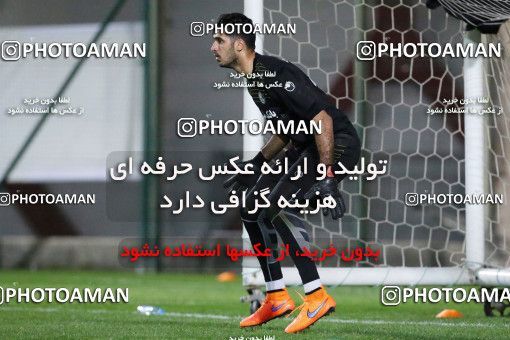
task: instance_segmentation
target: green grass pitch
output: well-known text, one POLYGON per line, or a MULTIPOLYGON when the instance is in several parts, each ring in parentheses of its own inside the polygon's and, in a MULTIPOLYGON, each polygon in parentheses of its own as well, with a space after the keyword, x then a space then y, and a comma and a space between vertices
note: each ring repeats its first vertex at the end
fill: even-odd
MULTIPOLYGON (((416 304, 410 303, 395 307, 385 307, 379 301, 379 287, 340 287, 328 289, 338 303, 336 312, 321 320, 308 330, 296 335, 286 335, 283 330, 292 319, 278 319, 259 327, 241 330, 238 326, 241 317, 248 314, 248 305, 239 302, 239 298, 246 293, 239 279, 234 282, 224 283, 217 282, 214 275, 186 274, 139 274, 127 272, 67 271, 1 271, 0 276, 0 287, 31 287, 106 288, 129 287, 129 304, 60 304, 56 303, 26 304, 0 304, 0 339, 31 338, 101 338, 221 339, 242 338, 262 339, 266 336, 273 336, 277 339, 479 339, 510 339, 510 317, 485 318, 481 304, 416 304), (136 307, 141 304, 161 306, 169 314, 147 316, 136 313, 136 307), (453 320, 438 320, 433 317, 444 308, 454 308, 464 313, 464 318, 453 320)), ((298 304, 299 296, 290 288, 291 293, 298 304)))

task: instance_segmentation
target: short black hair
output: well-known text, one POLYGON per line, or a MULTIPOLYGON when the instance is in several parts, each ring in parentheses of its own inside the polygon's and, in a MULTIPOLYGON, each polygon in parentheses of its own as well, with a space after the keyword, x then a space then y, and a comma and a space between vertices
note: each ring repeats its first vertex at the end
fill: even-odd
POLYGON ((253 21, 242 13, 227 13, 220 15, 217 21, 217 25, 236 24, 251 25, 252 29, 248 30, 252 33, 247 33, 242 30, 239 30, 232 34, 228 34, 230 35, 238 37, 242 39, 250 49, 255 50, 255 45, 256 35, 254 32, 254 28, 253 21))

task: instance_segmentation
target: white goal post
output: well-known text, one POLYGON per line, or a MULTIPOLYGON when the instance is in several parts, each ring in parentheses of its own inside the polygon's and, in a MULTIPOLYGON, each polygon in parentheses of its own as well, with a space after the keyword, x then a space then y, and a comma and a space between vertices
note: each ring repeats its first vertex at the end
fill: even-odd
MULTIPOLYGON (((267 37, 257 40, 257 50, 284 58, 298 65, 346 111, 361 135, 363 155, 373 160, 388 157, 389 173, 375 183, 358 182, 342 183, 342 192, 346 193, 350 217, 336 223, 320 216, 309 219, 311 238, 351 247, 358 244, 374 246, 383 252, 381 262, 344 266, 339 259, 335 266, 318 268, 324 285, 453 285, 457 284, 510 285, 510 227, 504 223, 510 197, 505 197, 504 205, 496 207, 471 204, 459 207, 410 207, 403 204, 405 191, 417 192, 438 191, 445 188, 468 195, 500 192, 508 194, 504 180, 510 166, 504 159, 506 149, 510 144, 507 125, 509 84, 502 74, 501 64, 510 63, 508 54, 493 63, 485 58, 467 58, 463 60, 424 60, 422 65, 415 61, 391 60, 362 64, 355 59, 355 43, 360 40, 391 39, 397 37, 441 42, 488 43, 488 38, 475 30, 464 33, 463 23, 442 11, 433 14, 419 1, 409 0, 387 1, 363 1, 358 6, 346 1, 313 1, 245 0, 245 14, 256 22, 297 23, 297 29, 306 32, 296 37, 267 37), (504 109, 501 116, 488 117, 477 114, 466 114, 455 117, 427 117, 426 108, 438 104, 445 92, 452 97, 461 94, 465 98, 490 98, 489 104, 467 103, 465 109, 482 110, 481 105, 490 105, 504 109), (386 31, 380 21, 381 15, 389 21, 386 31), (508 145, 495 147, 495 142, 508 145)), ((244 286, 262 286, 264 281, 256 258, 244 258, 242 273, 244 286)), ((295 267, 283 267, 285 284, 294 285, 302 284, 295 267)), ((244 120, 260 115, 251 98, 245 93, 244 120)), ((262 137, 244 138, 245 152, 261 149, 262 137)), ((244 248, 250 247, 247 232, 243 230, 244 248)), ((508 30, 510 25, 507 21, 504 28, 508 30)))

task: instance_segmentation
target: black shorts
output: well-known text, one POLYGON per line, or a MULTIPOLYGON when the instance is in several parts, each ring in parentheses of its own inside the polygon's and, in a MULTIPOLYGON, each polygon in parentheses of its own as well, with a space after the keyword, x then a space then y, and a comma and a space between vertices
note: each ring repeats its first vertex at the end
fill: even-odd
MULTIPOLYGON (((306 146, 291 146, 280 159, 280 162, 284 163, 284 158, 288 158, 289 172, 282 174, 269 174, 261 176, 256 184, 249 192, 247 196, 247 207, 252 207, 256 198, 255 191, 259 192, 266 188, 270 188, 270 193, 268 197, 272 208, 276 207, 278 199, 282 196, 288 200, 293 199, 292 195, 295 194, 295 199, 303 199, 306 193, 317 180, 317 167, 319 163, 319 156, 315 142, 306 146), (307 172, 300 177, 296 179, 299 166, 303 170, 305 163, 305 157, 307 172)), ((334 159, 335 163, 334 170, 338 170, 341 168, 336 163, 341 162, 346 169, 352 170, 359 161, 361 149, 359 138, 355 135, 345 134, 334 134, 334 159)), ((340 183, 348 174, 336 174, 335 176, 340 183)))

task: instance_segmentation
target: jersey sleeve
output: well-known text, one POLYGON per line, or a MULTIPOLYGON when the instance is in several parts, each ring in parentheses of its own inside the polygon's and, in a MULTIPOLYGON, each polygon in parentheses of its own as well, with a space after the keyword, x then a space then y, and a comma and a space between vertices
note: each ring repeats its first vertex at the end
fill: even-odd
POLYGON ((277 72, 276 77, 277 81, 283 85, 280 87, 276 87, 275 90, 276 95, 283 104, 288 112, 291 112, 298 116, 298 118, 311 120, 322 110, 326 108, 323 101, 318 96, 318 90, 311 80, 297 66, 291 65, 285 65, 277 72))

